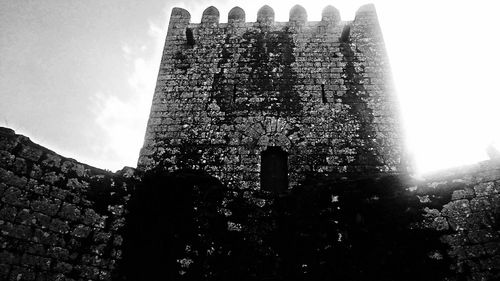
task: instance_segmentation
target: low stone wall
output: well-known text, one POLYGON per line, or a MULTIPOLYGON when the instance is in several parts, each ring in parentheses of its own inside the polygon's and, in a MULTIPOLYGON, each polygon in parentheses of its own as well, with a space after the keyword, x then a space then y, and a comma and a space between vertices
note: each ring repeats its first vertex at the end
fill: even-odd
POLYGON ((415 181, 404 175, 375 174, 353 180, 317 176, 299 186, 278 195, 263 191, 251 192, 228 188, 208 176, 189 172, 172 173, 148 171, 130 204, 129 230, 124 251, 125 275, 134 280, 149 280, 161 273, 173 280, 225 280, 230 277, 251 280, 436 280, 500 280, 500 246, 498 222, 500 218, 500 165, 489 161, 472 168, 441 173, 422 181, 415 181))
POLYGON ((88 166, 71 159, 65 158, 32 142, 26 137, 15 134, 13 130, 0 127, 0 280, 111 280, 111 274, 121 256, 120 246, 122 242, 120 230, 124 224, 124 208, 128 199, 127 182, 133 173, 133 169, 125 169, 116 174, 88 166))
POLYGON ((500 161, 490 160, 473 166, 441 172, 427 178, 424 184, 420 184, 415 192, 423 205, 426 218, 425 224, 443 233, 440 240, 448 246, 447 254, 450 259, 451 269, 455 272, 457 280, 497 280, 500 276, 500 161))
POLYGON ((167 274, 171 280, 224 280, 240 276, 249 280, 282 280, 333 280, 500 280, 500 162, 491 160, 473 166, 436 173, 421 181, 411 180, 402 175, 375 174, 351 180, 316 176, 281 194, 256 190, 251 192, 225 186, 216 179, 198 172, 147 171, 139 184, 137 175, 131 167, 115 173, 98 169, 61 156, 5 128, 0 128, 0 280, 144 280, 167 274))

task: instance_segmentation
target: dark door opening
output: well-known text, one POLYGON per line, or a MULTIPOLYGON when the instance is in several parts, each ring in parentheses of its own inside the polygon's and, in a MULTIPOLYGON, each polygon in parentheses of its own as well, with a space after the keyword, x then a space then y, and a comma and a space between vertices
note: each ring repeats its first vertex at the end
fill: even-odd
POLYGON ((287 152, 283 151, 281 147, 273 146, 274 147, 269 147, 261 153, 261 172, 260 176, 261 180, 261 189, 278 193, 282 192, 288 189, 288 163, 287 159, 288 157, 287 152))

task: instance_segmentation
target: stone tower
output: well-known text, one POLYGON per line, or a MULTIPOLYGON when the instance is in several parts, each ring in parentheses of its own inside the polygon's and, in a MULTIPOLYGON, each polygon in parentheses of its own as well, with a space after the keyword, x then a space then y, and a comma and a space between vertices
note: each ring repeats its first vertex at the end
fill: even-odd
POLYGON ((229 13, 227 23, 219 23, 219 12, 214 6, 206 9, 199 24, 191 24, 189 11, 174 7, 171 16, 143 148, 140 155, 139 168, 147 170, 160 165, 168 170, 185 169, 201 169, 220 179, 230 187, 280 191, 296 185, 309 174, 321 173, 332 176, 353 177, 371 173, 404 173, 402 162, 402 138, 388 61, 374 5, 363 5, 357 12, 354 21, 341 21, 339 11, 330 5, 323 10, 321 21, 308 21, 305 9, 297 5, 290 10, 289 22, 274 22, 274 10, 266 5, 258 11, 257 22, 245 22, 245 11, 236 6, 229 13))

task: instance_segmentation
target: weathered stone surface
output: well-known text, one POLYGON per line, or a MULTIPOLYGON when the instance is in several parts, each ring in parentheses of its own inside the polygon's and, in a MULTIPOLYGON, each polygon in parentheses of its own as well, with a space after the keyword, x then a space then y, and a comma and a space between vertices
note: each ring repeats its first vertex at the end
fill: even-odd
MULTIPOLYGON (((0 127, 0 280, 75 280, 110 280, 112 270, 117 261, 115 256, 95 256, 96 247, 110 251, 121 246, 109 238, 119 233, 123 224, 121 218, 124 214, 123 210, 128 199, 127 186, 121 176, 81 164, 73 160, 64 158, 45 148, 38 146, 25 137, 17 135, 11 131, 0 127), (89 256, 91 266, 83 266, 80 256, 89 256), (93 239, 89 239, 94 231, 101 233, 93 239), (108 233, 101 232, 105 227, 109 228, 108 233), (92 186, 95 182, 101 183, 98 187, 92 186)), ((122 173, 128 175, 128 180, 133 178, 133 169, 122 173)))
POLYGON ((417 193, 422 192, 428 194, 429 201, 420 203, 434 206, 435 213, 444 215, 441 219, 431 226, 438 230, 444 230, 444 218, 449 226, 448 234, 442 236, 441 240, 449 247, 448 254, 451 259, 450 267, 455 271, 455 277, 467 280, 497 280, 500 276, 500 271, 497 266, 500 259, 500 231, 498 227, 498 220, 500 216, 500 209, 496 203, 498 193, 497 184, 500 177, 500 164, 493 161, 487 161, 474 166, 457 169, 452 169, 432 176, 415 191, 417 193))
POLYGON ((296 185, 308 174, 317 173, 351 176, 371 172, 402 172, 404 168, 398 115, 385 51, 374 9, 360 13, 353 22, 341 22, 338 11, 332 7, 325 8, 322 21, 316 22, 307 21, 307 11, 296 5, 290 12, 290 22, 274 22, 274 11, 267 5, 258 10, 257 23, 206 24, 216 22, 219 14, 211 7, 206 10, 201 24, 186 23, 187 16, 177 18, 178 10, 173 9, 144 144, 139 161, 139 168, 148 169, 161 164, 170 170, 183 169, 202 169, 219 178, 232 188, 259 189, 260 155, 269 146, 279 146, 288 153, 289 177, 290 188, 296 185), (188 30, 194 39, 187 38, 188 30))
POLYGON ((135 169, 127 167, 115 174, 91 167, 59 155, 6 128, 0 128, 0 280, 124 280, 123 273, 144 262, 163 272, 162 258, 168 257, 174 275, 190 278, 190 270, 206 271, 198 280, 228 279, 224 271, 243 272, 244 279, 249 280, 266 270, 270 275, 258 280, 321 280, 314 277, 325 277, 329 280, 376 280, 381 270, 419 273, 386 280, 500 280, 500 163, 490 160, 468 168, 447 170, 420 183, 400 184, 406 178, 399 120, 382 36, 373 5, 364 5, 357 13, 354 22, 341 21, 339 12, 331 6, 324 9, 321 22, 307 21, 306 11, 298 5, 290 13, 290 23, 274 22, 274 11, 266 5, 260 9, 255 23, 245 23, 245 11, 237 7, 230 11, 228 24, 219 23, 220 14, 215 7, 206 8, 201 24, 192 24, 187 10, 173 8, 139 167, 147 173, 158 167, 161 171, 202 170, 222 180, 223 184, 213 182, 213 178, 195 182, 191 174, 172 182, 159 181, 158 185, 172 184, 173 189, 146 190, 151 197, 132 199, 143 203, 134 209, 143 211, 142 216, 129 215, 128 202, 135 179, 135 169), (261 151, 279 145, 288 155, 290 190, 278 196, 259 190, 261 151), (145 251, 130 268, 123 268, 121 256, 134 247, 145 251), (126 215, 141 227, 122 232, 127 226, 126 215), (143 231, 139 244, 130 246, 130 237, 143 231), (209 267, 218 259, 229 265, 223 269, 209 267), (407 263, 404 269, 387 266, 410 260, 419 264, 407 263), (399 180, 383 181, 386 174, 397 174, 399 180), (235 258, 248 261, 238 265, 235 258), (317 183, 303 183, 306 178, 317 183))

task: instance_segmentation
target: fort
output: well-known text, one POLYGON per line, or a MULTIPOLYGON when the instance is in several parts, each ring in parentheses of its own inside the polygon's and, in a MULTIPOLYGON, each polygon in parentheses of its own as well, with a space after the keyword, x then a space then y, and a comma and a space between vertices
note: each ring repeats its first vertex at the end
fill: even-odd
POLYGON ((325 7, 320 22, 308 22, 306 11, 299 5, 291 9, 289 23, 274 22, 274 11, 266 5, 260 9, 255 23, 246 23, 244 10, 236 7, 229 12, 227 24, 219 24, 219 12, 212 6, 204 11, 200 24, 191 24, 189 12, 175 7, 171 17, 144 145, 138 166, 145 169, 161 164, 177 168, 202 168, 231 186, 238 185, 244 188, 258 188, 261 164, 261 155, 269 146, 286 154, 291 187, 295 186, 307 173, 356 174, 378 171, 391 172, 404 172, 401 131, 383 41, 373 5, 367 5, 359 9, 353 22, 342 22, 338 11, 332 6, 325 7))
POLYGON ((404 149, 397 99, 391 79, 389 62, 374 5, 366 5, 359 8, 353 21, 342 21, 337 8, 326 6, 319 21, 308 21, 306 10, 298 5, 291 8, 289 22, 274 22, 274 10, 266 5, 258 11, 257 22, 246 22, 244 10, 236 6, 229 12, 226 23, 220 23, 219 10, 209 6, 203 13, 200 23, 192 23, 189 12, 178 7, 172 10, 144 143, 136 168, 126 167, 114 174, 56 154, 7 128, 0 128, 0 280, 235 280, 426 280, 498 280, 500 273, 500 161, 493 159, 471 166, 443 171, 419 181, 411 178, 404 149))

